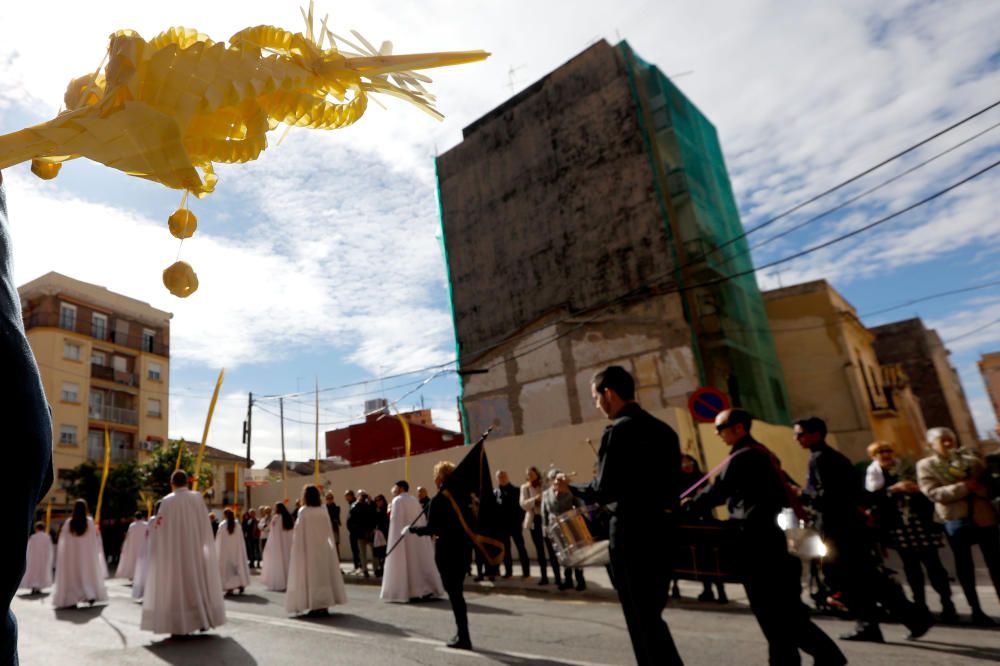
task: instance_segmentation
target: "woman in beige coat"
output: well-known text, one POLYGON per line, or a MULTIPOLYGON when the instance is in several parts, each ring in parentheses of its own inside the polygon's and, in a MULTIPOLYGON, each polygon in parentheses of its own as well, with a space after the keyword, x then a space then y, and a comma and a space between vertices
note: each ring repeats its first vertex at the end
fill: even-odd
POLYGON ((933 453, 917 462, 917 474, 920 490, 935 502, 935 517, 944 524, 947 538, 954 554, 956 573, 972 612, 972 623, 982 626, 995 626, 995 621, 984 613, 978 598, 971 547, 978 545, 985 561, 998 596, 1000 599, 1000 532, 997 513, 981 480, 984 472, 984 463, 978 455, 958 448, 956 434, 948 428, 933 428, 927 432, 927 441, 933 453))
MULTIPOLYGON (((526 482, 520 487, 520 504, 525 513, 523 528, 529 530, 536 553, 541 574, 538 584, 545 585, 549 583, 547 572, 546 548, 542 524, 541 510, 542 494, 544 490, 541 475, 537 467, 532 466, 526 470, 526 482)), ((558 583, 560 576, 557 567, 557 563, 551 562, 558 583)))

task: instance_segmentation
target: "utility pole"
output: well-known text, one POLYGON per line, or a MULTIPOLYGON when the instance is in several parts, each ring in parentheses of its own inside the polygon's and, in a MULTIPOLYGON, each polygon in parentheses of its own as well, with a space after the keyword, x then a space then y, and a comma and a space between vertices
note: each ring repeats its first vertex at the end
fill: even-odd
POLYGON ((279 397, 280 422, 281 444, 282 466, 282 475, 284 500, 287 504, 288 501, 287 482, 287 467, 285 449, 284 424, 283 411, 283 397, 279 397))
MULTIPOLYGON (((246 445, 246 465, 248 472, 247 476, 249 476, 249 471, 251 464, 251 436, 252 414, 253 399, 251 391, 248 395, 248 404, 247 417, 244 423, 244 442, 246 445)), ((248 512, 252 504, 251 503, 251 487, 246 485, 246 508, 248 512)), ((238 487, 236 490, 238 496, 238 487)))

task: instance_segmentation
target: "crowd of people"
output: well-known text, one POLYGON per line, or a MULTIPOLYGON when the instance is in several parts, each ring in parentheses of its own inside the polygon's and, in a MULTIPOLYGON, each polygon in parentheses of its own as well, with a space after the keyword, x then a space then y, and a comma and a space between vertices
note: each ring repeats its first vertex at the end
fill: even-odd
MULTIPOLYGON (((435 467, 436 498, 400 479, 391 489, 392 500, 360 490, 346 492, 343 513, 333 494, 310 484, 292 509, 282 502, 248 511, 240 518, 228 508, 220 522, 179 470, 171 480, 172 490, 146 522, 140 512, 125 533, 115 575, 133 580, 133 596, 143 604, 142 628, 160 633, 185 634, 218 626, 225 621, 223 595, 244 593, 258 567, 265 588, 285 593, 286 610, 293 615, 322 615, 347 600, 339 558, 340 528, 346 527, 355 575, 382 577, 381 599, 388 602, 419 602, 446 595, 451 603, 458 630, 449 647, 472 649, 462 586, 476 561, 477 580, 513 577, 515 551, 523 579, 533 575, 524 534, 534 543, 540 586, 553 582, 562 590, 586 590, 583 569, 570 567, 554 541, 562 517, 598 504, 608 513, 609 574, 620 599, 638 664, 683 663, 662 615, 674 577, 665 547, 679 539, 679 523, 711 519, 713 508, 726 503, 739 577, 768 646, 770 664, 798 664, 803 651, 824 665, 847 663, 836 643, 813 622, 801 596, 802 563, 791 554, 776 517, 788 509, 817 528, 827 548, 821 566, 828 604, 845 609, 857 624, 842 640, 884 642, 881 625, 887 617, 903 623, 911 640, 921 637, 936 623, 960 620, 940 551, 947 543, 953 553, 957 577, 976 626, 995 626, 978 599, 972 550, 978 546, 1000 600, 1000 531, 995 488, 982 455, 959 447, 954 431, 936 427, 927 432, 928 455, 911 465, 898 457, 891 442, 872 443, 865 473, 827 442, 826 424, 816 416, 794 422, 794 438, 809 454, 808 477, 802 485, 786 474, 774 453, 751 435, 753 417, 743 409, 725 409, 715 420, 716 432, 730 450, 714 479, 702 473, 696 458, 681 454, 676 432, 638 407, 630 374, 614 366, 594 377, 594 402, 611 420, 602 440, 593 480, 573 486, 560 470, 529 468, 519 488, 504 469, 496 472, 497 533, 506 551, 503 560, 490 562, 471 544, 467 527, 441 490, 455 466, 444 462, 435 467), (898 552, 911 593, 909 599, 884 564, 887 548, 898 552), (924 588, 927 579, 940 599, 940 613, 931 614, 924 588)), ((61 527, 56 549, 41 523, 27 542, 27 567, 21 586, 36 593, 54 583, 53 604, 61 608, 107 600, 108 566, 100 536, 83 500, 77 500, 71 517, 61 527)), ((727 601, 722 581, 703 580, 702 601, 727 601)))

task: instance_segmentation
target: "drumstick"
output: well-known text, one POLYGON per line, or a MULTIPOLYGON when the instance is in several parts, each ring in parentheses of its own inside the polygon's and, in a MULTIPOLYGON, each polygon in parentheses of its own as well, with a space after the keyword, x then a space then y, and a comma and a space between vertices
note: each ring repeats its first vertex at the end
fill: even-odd
POLYGON ((594 446, 593 446, 591 438, 587 437, 589 438, 584 439, 593 452, 595 456, 595 458, 598 457, 598 453, 594 446))

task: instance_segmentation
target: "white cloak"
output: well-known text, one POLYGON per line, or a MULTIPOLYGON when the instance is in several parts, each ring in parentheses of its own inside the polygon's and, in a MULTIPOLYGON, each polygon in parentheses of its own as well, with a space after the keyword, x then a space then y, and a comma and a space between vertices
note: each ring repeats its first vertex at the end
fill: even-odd
POLYGON ((229 533, 226 521, 222 521, 216 535, 215 543, 219 566, 222 588, 225 592, 248 587, 250 579, 250 574, 245 544, 240 523, 236 522, 232 534, 229 533))
POLYGON ((137 561, 136 561, 131 594, 134 599, 141 600, 144 594, 146 575, 148 568, 148 560, 153 533, 152 526, 152 519, 146 523, 147 527, 143 534, 142 543, 137 561))
MULTIPOLYGON (((402 538, 401 531, 421 515, 422 507, 418 499, 406 493, 401 493, 391 502, 389 532, 387 539, 387 551, 380 597, 388 602, 406 602, 413 598, 429 595, 440 596, 444 594, 443 585, 434 560, 434 545, 431 537, 419 536, 411 533, 402 538), (404 542, 394 548, 401 537, 404 542)), ((418 526, 426 524, 426 517, 422 517, 416 522, 418 526)))
POLYGON ((128 528, 122 548, 118 566, 116 572, 116 577, 133 579, 135 575, 136 565, 144 549, 148 524, 141 520, 136 520, 128 528))
POLYGON ((300 509, 293 532, 286 599, 286 610, 292 614, 327 608, 334 605, 346 603, 347 597, 329 515, 324 507, 305 506, 300 509))
POLYGON ((53 605, 57 608, 71 607, 78 603, 94 600, 101 601, 108 599, 104 581, 105 573, 103 555, 100 538, 92 518, 88 517, 86 530, 83 535, 75 535, 70 530, 70 519, 64 522, 60 531, 53 598, 53 605))
POLYGON ((141 629, 165 634, 185 634, 221 625, 225 622, 225 610, 217 556, 207 510, 201 495, 186 488, 180 488, 163 499, 158 513, 150 528, 149 554, 145 576, 141 629))
POLYGON ((36 589, 40 590, 51 586, 53 582, 52 574, 55 548, 47 532, 36 532, 28 539, 26 554, 26 569, 20 585, 21 588, 31 590, 36 589))
POLYGON ((269 537, 264 549, 261 576, 261 581, 269 590, 278 591, 284 591, 287 587, 294 528, 290 530, 285 530, 282 524, 281 517, 277 515, 272 518, 269 537))

